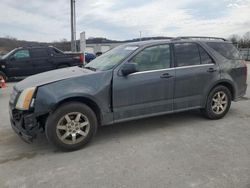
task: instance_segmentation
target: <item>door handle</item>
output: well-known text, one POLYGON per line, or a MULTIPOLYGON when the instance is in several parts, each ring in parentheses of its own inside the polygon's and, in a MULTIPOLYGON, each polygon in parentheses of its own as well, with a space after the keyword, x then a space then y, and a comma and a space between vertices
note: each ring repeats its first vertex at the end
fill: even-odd
POLYGON ((168 78, 166 79, 173 77, 173 75, 171 75, 168 73, 164 73, 159 77, 162 78, 168 78))
POLYGON ((209 68, 207 71, 207 72, 212 73, 217 71, 217 70, 213 68, 209 68))

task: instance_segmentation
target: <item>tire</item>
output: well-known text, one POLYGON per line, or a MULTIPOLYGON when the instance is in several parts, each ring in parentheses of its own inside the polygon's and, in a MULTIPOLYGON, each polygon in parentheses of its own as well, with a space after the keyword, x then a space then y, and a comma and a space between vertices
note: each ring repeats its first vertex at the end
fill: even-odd
POLYGON ((4 74, 1 70, 0 72, 0 79, 3 78, 6 82, 7 80, 7 76, 6 78, 5 72, 4 74))
POLYGON ((206 118, 214 120, 220 119, 224 117, 227 113, 229 110, 231 105, 232 97, 230 90, 227 87, 220 85, 218 86, 217 86, 211 90, 207 98, 206 105, 204 109, 201 109, 202 112, 206 118))
POLYGON ((64 104, 56 109, 48 118, 45 127, 45 131, 47 138, 52 144, 58 148, 63 151, 72 151, 77 150, 85 146, 92 139, 95 134, 97 130, 98 125, 96 116, 92 109, 86 105, 82 103, 76 102, 70 102, 64 104))

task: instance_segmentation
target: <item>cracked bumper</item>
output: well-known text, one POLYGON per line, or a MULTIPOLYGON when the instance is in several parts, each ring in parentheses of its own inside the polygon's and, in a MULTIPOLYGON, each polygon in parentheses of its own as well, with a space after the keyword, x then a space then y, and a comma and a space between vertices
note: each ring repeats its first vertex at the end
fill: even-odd
POLYGON ((39 125, 35 118, 34 114, 30 113, 25 113, 21 111, 15 110, 11 110, 9 111, 10 115, 10 120, 12 128, 20 138, 24 141, 28 143, 30 143, 32 142, 35 137, 36 139, 37 134, 39 131, 39 125))

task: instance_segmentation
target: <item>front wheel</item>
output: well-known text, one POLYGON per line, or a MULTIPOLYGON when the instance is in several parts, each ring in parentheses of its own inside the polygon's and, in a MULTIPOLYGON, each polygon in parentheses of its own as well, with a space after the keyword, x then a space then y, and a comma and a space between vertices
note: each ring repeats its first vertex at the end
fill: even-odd
POLYGON ((219 119, 225 116, 227 113, 231 105, 231 102, 232 98, 231 93, 227 87, 223 86, 217 86, 209 93, 206 104, 205 108, 201 110, 205 116, 206 117, 210 119, 219 119))
POLYGON ((97 128, 97 121, 95 113, 86 105, 81 103, 75 102, 70 102, 72 103, 67 103, 61 106, 53 113, 49 116, 45 126, 46 135, 49 141, 54 145, 60 149, 66 151, 71 151, 79 149, 86 145, 93 137, 95 135, 97 128))

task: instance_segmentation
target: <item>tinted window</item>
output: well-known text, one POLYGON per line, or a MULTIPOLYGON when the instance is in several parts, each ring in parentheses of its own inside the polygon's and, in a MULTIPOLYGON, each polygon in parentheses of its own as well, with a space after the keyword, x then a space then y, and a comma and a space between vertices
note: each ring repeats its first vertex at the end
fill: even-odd
POLYGON ((195 65, 199 65, 200 63, 200 59, 199 50, 197 45, 193 43, 182 43, 180 44, 175 44, 175 53, 177 64, 178 67, 185 66, 195 65))
POLYGON ((209 64, 214 63, 212 59, 208 54, 203 48, 199 46, 200 55, 201 59, 201 63, 204 64, 209 64))
POLYGON ((29 50, 20 50, 16 52, 13 56, 15 59, 29 58, 30 56, 29 50))
POLYGON ((240 55, 238 50, 237 50, 233 44, 229 43, 213 42, 207 42, 208 46, 212 48, 221 55, 228 59, 240 59, 240 55))
POLYGON ((136 55, 136 56, 130 61, 137 64, 138 66, 138 71, 144 71, 162 69, 169 68, 170 66, 171 59, 170 58, 170 49, 169 45, 159 45, 157 46, 149 47, 145 49, 136 55))
POLYGON ((32 49, 32 57, 36 58, 47 57, 48 55, 47 50, 45 49, 32 49))

